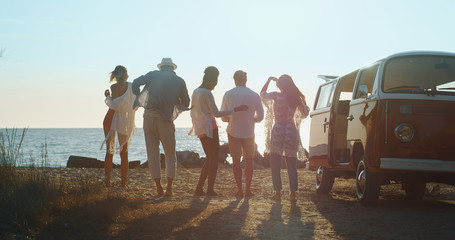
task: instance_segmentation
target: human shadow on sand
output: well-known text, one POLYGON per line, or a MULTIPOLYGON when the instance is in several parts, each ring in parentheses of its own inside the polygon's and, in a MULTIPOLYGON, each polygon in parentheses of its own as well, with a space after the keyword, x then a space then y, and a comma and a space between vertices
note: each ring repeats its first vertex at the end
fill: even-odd
POLYGON ((203 212, 205 211, 211 200, 210 198, 188 197, 182 197, 184 198, 172 199, 167 199, 166 209, 159 210, 164 206, 156 205, 152 201, 148 206, 144 204, 144 208, 155 207, 156 209, 152 211, 153 213, 148 215, 143 218, 137 218, 126 226, 119 234, 115 236, 115 239, 165 239, 174 238, 176 235, 181 237, 176 239, 188 239, 188 235, 178 234, 181 232, 187 227, 191 227, 193 223, 194 219, 198 219, 203 212), (191 198, 188 206, 180 206, 179 204, 189 200, 186 198, 191 198), (175 205, 171 204, 175 201, 175 205))
POLYGON ((115 222, 121 210, 125 208, 141 208, 143 201, 130 201, 124 198, 116 197, 110 197, 102 201, 89 203, 82 206, 73 207, 66 211, 59 213, 57 218, 51 223, 46 225, 40 232, 36 239, 109 239, 111 236, 111 225, 115 222))
POLYGON ((193 226, 180 230, 171 236, 177 239, 247 239, 251 237, 248 235, 242 234, 242 228, 244 225, 249 209, 249 198, 244 198, 243 200, 239 199, 230 202, 229 205, 221 209, 214 209, 206 219, 202 220, 197 226, 193 226))
POLYGON ((336 195, 319 195, 314 193, 309 196, 312 202, 313 201, 319 212, 329 223, 327 224, 332 226, 337 236, 343 239, 455 239, 455 204, 427 197, 422 201, 408 201, 404 196, 400 194, 381 196, 376 205, 372 206, 364 206, 357 202, 356 198, 336 195))
POLYGON ((279 201, 275 201, 272 206, 270 211, 269 218, 261 223, 258 228, 260 235, 257 237, 260 239, 313 239, 314 233, 314 223, 302 223, 302 216, 300 208, 296 203, 291 203, 290 206, 289 212, 283 211, 283 204, 279 201))

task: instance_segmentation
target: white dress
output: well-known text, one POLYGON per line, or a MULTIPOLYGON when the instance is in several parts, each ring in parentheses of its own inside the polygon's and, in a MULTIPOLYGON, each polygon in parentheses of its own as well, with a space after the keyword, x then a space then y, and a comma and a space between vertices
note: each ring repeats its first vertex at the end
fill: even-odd
POLYGON ((110 130, 108 134, 102 144, 101 149, 107 140, 111 141, 109 153, 113 154, 115 150, 114 147, 115 132, 127 136, 126 140, 121 143, 119 139, 119 145, 118 149, 122 149, 125 144, 129 143, 132 134, 136 135, 137 133, 135 122, 135 114, 137 107, 133 110, 133 104, 135 100, 136 96, 132 93, 132 84, 128 81, 128 87, 126 91, 123 95, 116 98, 112 100, 111 96, 106 97, 105 102, 107 106, 115 111, 112 121, 110 130), (110 136, 114 135, 113 137, 110 136))

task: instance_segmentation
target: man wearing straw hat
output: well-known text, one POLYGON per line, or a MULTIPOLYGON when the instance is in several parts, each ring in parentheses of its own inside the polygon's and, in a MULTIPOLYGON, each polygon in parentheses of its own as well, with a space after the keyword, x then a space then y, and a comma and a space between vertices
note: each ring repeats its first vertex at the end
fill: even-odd
POLYGON ((136 100, 133 107, 140 106, 145 108, 143 126, 147 152, 148 164, 151 173, 156 185, 157 195, 173 196, 172 187, 173 180, 176 175, 176 152, 175 147, 176 143, 175 136, 175 127, 173 122, 181 112, 188 109, 190 101, 185 81, 173 71, 178 67, 173 62, 171 58, 163 58, 161 63, 157 65, 159 70, 151 71, 146 74, 135 79, 132 84, 133 93, 137 95, 136 100), (165 153, 166 165, 167 185, 165 194, 161 183, 161 174, 160 151, 159 147, 160 141, 165 153), (140 89, 142 85, 145 85, 141 92, 140 89))

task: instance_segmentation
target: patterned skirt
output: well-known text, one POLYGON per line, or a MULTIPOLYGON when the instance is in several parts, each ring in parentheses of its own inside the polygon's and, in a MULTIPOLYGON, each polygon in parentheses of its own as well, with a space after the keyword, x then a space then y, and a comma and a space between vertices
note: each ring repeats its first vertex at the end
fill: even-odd
POLYGON ((276 123, 273 128, 271 134, 271 152, 281 155, 289 157, 297 157, 298 150, 300 141, 298 132, 296 127, 292 124, 284 124, 276 123))

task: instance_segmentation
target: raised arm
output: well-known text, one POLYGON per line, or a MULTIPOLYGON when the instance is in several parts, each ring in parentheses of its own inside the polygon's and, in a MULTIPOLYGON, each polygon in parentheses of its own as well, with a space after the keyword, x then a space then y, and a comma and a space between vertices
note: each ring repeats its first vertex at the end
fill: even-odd
POLYGON ((275 77, 271 77, 273 76, 269 77, 262 89, 261 92, 261 93, 266 92, 267 92, 268 87, 270 82, 272 81, 276 81, 279 80, 275 77))

